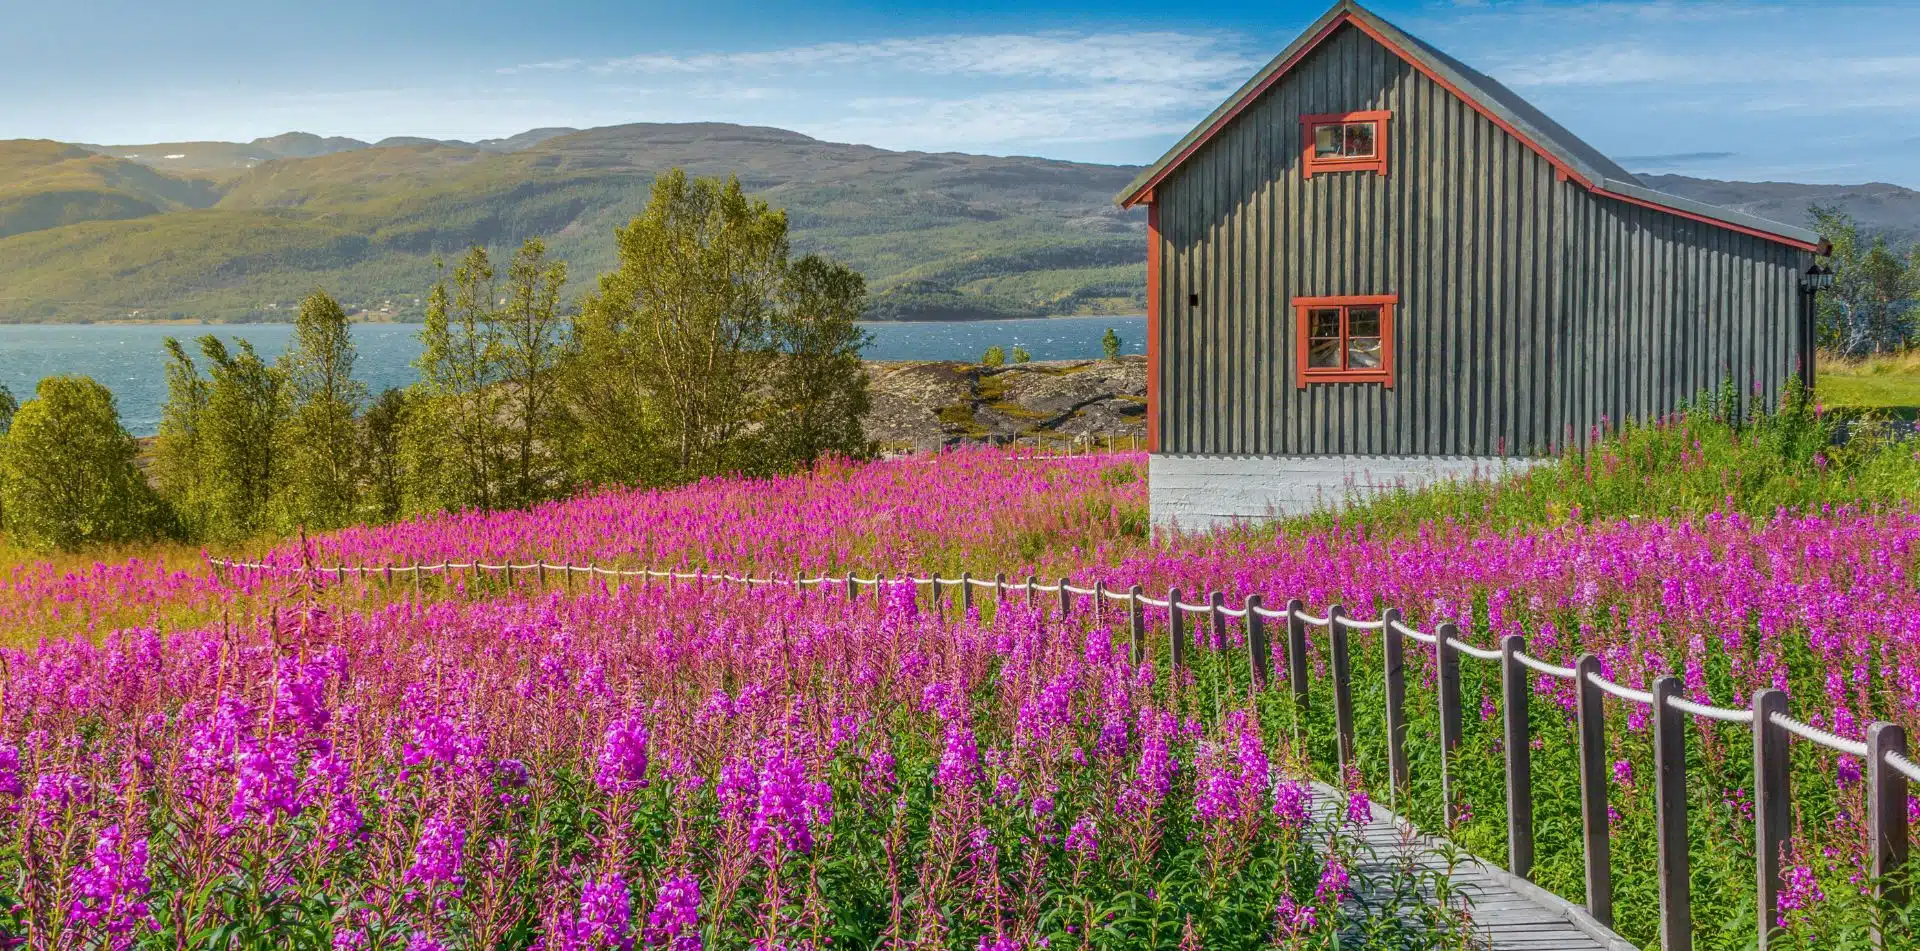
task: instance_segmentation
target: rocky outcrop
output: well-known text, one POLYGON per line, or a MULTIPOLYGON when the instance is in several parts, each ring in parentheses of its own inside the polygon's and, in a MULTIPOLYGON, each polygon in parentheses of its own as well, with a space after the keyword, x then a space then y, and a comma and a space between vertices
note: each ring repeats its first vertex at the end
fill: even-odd
POLYGON ((916 362, 868 363, 874 405, 866 423, 866 434, 887 451, 921 450, 962 443, 1001 443, 1037 435, 1122 439, 1145 438, 1146 366, 1144 357, 1132 356, 1118 360, 1044 361, 993 367, 957 362, 916 362))

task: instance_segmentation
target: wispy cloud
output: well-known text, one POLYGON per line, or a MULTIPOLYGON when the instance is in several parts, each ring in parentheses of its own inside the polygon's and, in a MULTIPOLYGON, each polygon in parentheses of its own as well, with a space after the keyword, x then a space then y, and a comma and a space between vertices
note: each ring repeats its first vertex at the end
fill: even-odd
POLYGON ((583 59, 567 58, 549 61, 520 64, 498 68, 496 72, 501 74, 508 75, 523 73, 568 71, 580 68, 584 63, 583 59))
POLYGON ((884 39, 872 42, 815 44, 781 49, 686 54, 646 53, 600 61, 588 67, 596 71, 665 74, 718 73, 736 74, 884 68, 931 74, 1058 80, 1085 83, 1110 82, 1217 82, 1244 76, 1260 62, 1245 51, 1245 40, 1237 35, 1159 31, 1153 32, 986 34, 884 39))

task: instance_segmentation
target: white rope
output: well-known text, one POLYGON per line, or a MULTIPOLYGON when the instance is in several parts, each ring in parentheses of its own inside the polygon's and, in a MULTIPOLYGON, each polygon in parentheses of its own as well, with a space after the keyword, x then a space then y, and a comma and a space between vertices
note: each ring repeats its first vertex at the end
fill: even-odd
POLYGON ((868 586, 878 585, 882 580, 877 576, 870 579, 863 579, 850 575, 851 580, 857 585, 868 586))
POLYGON ((1244 618, 1247 613, 1246 609, 1234 609, 1228 608, 1223 605, 1218 608, 1220 613, 1228 617, 1235 618, 1244 618))
POLYGON ((1209 613, 1212 609, 1212 604, 1191 604, 1180 602, 1177 607, 1189 613, 1209 613))
POLYGON ((1303 611, 1297 611, 1293 614, 1305 623, 1318 626, 1324 626, 1330 623, 1330 617, 1316 617, 1308 614, 1303 611))
POLYGON ((1914 782, 1920 782, 1920 765, 1903 755, 1892 751, 1887 751, 1884 756, 1886 763, 1914 782))
POLYGON ((1045 593, 1054 593, 1060 590, 1060 585, 1047 585, 1035 584, 1033 587, 1035 591, 1045 593))
POLYGON ((1466 643, 1455 638, 1448 638, 1447 645, 1471 657, 1486 660, 1502 660, 1504 656, 1500 650, 1485 650, 1466 643))
POLYGON ((1653 701, 1651 693, 1637 690, 1615 683, 1596 674, 1588 674, 1588 681, 1603 691, 1625 700, 1651 705, 1653 701))
POLYGON ((968 579, 974 586, 978 587, 991 588, 996 586, 998 582, 994 579, 968 579))
POLYGON ((1112 590, 1107 590, 1106 595, 1109 600, 1118 601, 1130 601, 1132 596, 1129 592, 1116 592, 1112 590))
POLYGON ((1385 619, 1378 619, 1370 621, 1359 621, 1344 615, 1339 618, 1339 622, 1345 627, 1351 629, 1372 630, 1384 628, 1385 619))
POLYGON ((1770 722, 1796 735, 1841 753, 1864 757, 1868 751, 1864 742, 1848 739, 1779 713, 1773 713, 1770 717, 1770 722))
POLYGON ((1563 679, 1570 680, 1576 678, 1577 672, 1574 668, 1556 666, 1533 657, 1522 651, 1515 654, 1515 658, 1523 665, 1543 674, 1563 679))
POLYGON ((1169 602, 1164 600, 1157 600, 1142 594, 1139 599, 1142 604, 1157 608, 1165 608, 1169 607, 1169 602))
POLYGON ((1086 589, 1078 588, 1069 584, 1064 586, 1069 593, 1078 595, 1091 596, 1095 594, 1097 589, 1086 589))
POLYGON ((1275 619, 1285 618, 1288 615, 1286 609, 1270 609, 1262 607, 1257 607, 1253 610, 1259 615, 1266 618, 1275 619))
POLYGON ((942 585, 953 586, 961 584, 964 579, 958 578, 936 578, 937 582, 942 585))
POLYGON ((909 576, 902 581, 903 584, 909 582, 915 585, 933 585, 937 583, 937 579, 932 577, 921 578, 917 578, 909 576))
POLYGON ((1686 698, 1675 695, 1667 697, 1667 702, 1676 709, 1712 720, 1735 723, 1752 724, 1754 717, 1752 710, 1739 710, 1722 708, 1696 703, 1686 698))
POLYGON ((1434 634, 1424 634, 1398 621, 1394 621, 1394 629, 1422 644, 1440 644, 1440 638, 1434 634))
POLYGON ((516 570, 530 570, 540 568, 540 562, 535 562, 522 565, 510 565, 508 566, 516 570))

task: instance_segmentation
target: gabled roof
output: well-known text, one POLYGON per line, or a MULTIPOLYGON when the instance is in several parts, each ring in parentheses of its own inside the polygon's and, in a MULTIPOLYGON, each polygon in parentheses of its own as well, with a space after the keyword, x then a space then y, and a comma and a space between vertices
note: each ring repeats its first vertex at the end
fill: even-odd
POLYGON ((1626 170, 1501 84, 1389 23, 1351 0, 1340 0, 1157 162, 1143 171, 1115 200, 1124 208, 1151 199, 1152 190, 1343 25, 1352 25, 1441 85, 1551 163, 1560 176, 1601 195, 1808 250, 1823 251, 1826 242, 1814 231, 1659 192, 1647 187, 1626 170))

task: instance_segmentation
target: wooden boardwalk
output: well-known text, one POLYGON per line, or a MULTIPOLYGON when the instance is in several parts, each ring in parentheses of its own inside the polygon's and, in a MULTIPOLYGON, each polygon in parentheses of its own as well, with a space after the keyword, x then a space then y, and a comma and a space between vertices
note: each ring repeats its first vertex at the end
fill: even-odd
MULTIPOLYGON (((1455 849, 1456 860, 1449 877, 1453 889, 1469 898, 1477 946, 1494 951, 1638 951, 1637 947, 1588 916, 1583 909, 1535 885, 1455 849)), ((1446 872, 1445 843, 1416 830, 1378 803, 1373 803, 1373 819, 1360 835, 1376 856, 1376 868, 1400 867, 1410 858, 1417 866, 1446 872)), ((1315 805, 1344 803, 1344 793, 1316 782, 1315 805)))

